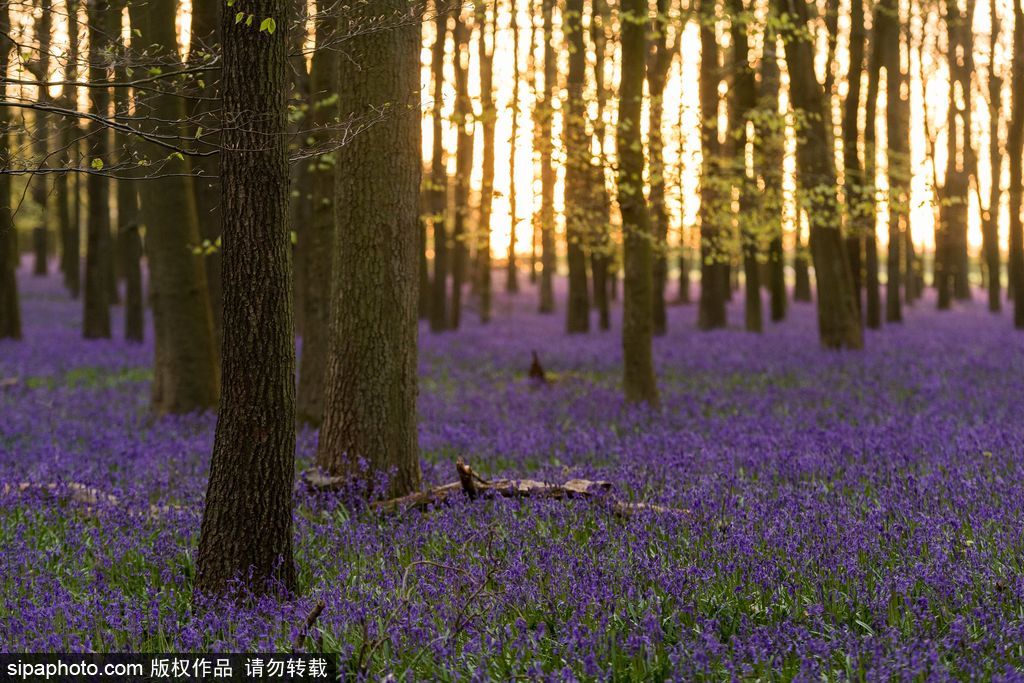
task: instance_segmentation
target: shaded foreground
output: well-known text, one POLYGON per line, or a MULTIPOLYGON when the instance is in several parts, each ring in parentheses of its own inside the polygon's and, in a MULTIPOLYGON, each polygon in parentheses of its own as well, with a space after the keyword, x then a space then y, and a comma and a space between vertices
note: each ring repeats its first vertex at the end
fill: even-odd
MULTIPOLYGON (((755 676, 775 672, 800 678, 1014 674, 1024 663, 1024 423, 1019 416, 1024 377, 1024 339, 978 303, 942 316, 921 303, 904 324, 868 334, 865 353, 827 353, 818 347, 812 306, 796 304, 792 321, 759 337, 737 331, 695 332, 692 307, 671 310, 668 336, 654 341, 662 411, 627 408, 621 398, 619 332, 567 338, 561 316, 536 316, 534 292, 496 300, 494 323, 446 335, 421 334, 421 439, 424 477, 430 486, 452 480, 452 462, 461 455, 485 477, 521 477, 558 483, 574 478, 611 481, 617 499, 688 510, 684 515, 645 510, 623 517, 608 500, 469 499, 459 496, 431 513, 383 513, 358 503, 358 491, 297 495, 295 544, 301 597, 287 604, 264 600, 248 608, 190 607, 194 559, 215 420, 210 415, 154 420, 147 413, 152 347, 80 340, 79 304, 66 301, 55 280, 23 280, 26 342, 0 342, 0 483, 43 485, 0 496, 0 648, 7 650, 280 651, 290 649, 317 601, 326 605, 301 648, 342 653, 350 672, 416 678, 603 678, 755 676), (70 481, 114 496, 85 504, 44 485, 70 481), (534 347, 558 381, 538 389, 525 376, 534 347)), ((315 433, 299 436, 298 468, 306 469, 315 455, 315 433)))

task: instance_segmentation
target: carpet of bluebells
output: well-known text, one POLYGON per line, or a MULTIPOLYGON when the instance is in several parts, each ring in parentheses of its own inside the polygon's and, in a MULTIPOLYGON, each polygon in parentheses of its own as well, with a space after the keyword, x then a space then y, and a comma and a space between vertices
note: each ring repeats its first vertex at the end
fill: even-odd
MULTIPOLYGON (((673 307, 668 335, 654 342, 663 406, 659 412, 625 405, 619 391, 621 353, 617 331, 567 337, 562 316, 538 316, 532 289, 514 298, 498 295, 493 323, 481 327, 470 309, 461 332, 421 336, 420 435, 425 481, 432 485, 454 480, 453 461, 462 456, 485 476, 608 479, 619 498, 687 511, 646 510, 623 518, 609 500, 460 500, 429 513, 383 514, 345 493, 296 493, 295 536, 302 595, 287 601, 263 599, 240 607, 191 603, 194 560, 214 426, 212 414, 154 419, 148 412, 153 346, 80 339, 80 303, 69 301, 55 279, 21 279, 26 339, 0 343, 0 381, 0 421, 0 484, 84 484, 118 498, 84 506, 57 490, 0 495, 0 649, 11 651, 288 651, 308 614, 321 600, 326 606, 301 649, 340 653, 346 672, 357 677, 454 680, 819 679, 1024 679, 1024 337, 978 302, 941 315, 926 301, 908 312, 906 323, 867 334, 867 351, 843 354, 819 349, 813 306, 796 303, 788 321, 757 337, 736 329, 699 334, 693 307, 673 307), (558 381, 535 388, 526 377, 533 348, 558 381), (151 505, 177 506, 148 515, 151 505)), ((297 470, 309 468, 317 435, 299 434, 297 470)))

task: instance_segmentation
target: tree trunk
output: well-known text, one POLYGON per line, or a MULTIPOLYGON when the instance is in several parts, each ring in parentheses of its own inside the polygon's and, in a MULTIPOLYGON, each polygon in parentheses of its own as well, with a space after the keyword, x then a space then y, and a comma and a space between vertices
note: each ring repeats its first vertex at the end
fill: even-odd
POLYGON ((866 326, 871 329, 878 329, 881 325, 881 308, 877 238, 876 165, 875 161, 877 137, 876 124, 877 103, 880 84, 881 69, 888 61, 887 53, 895 47, 898 52, 899 36, 897 31, 898 9, 890 0, 883 0, 875 7, 872 47, 868 68, 868 85, 865 106, 865 155, 860 185, 864 188, 859 199, 860 230, 863 240, 866 310, 866 326))
MULTIPOLYGON (((40 223, 32 229, 34 259, 33 274, 38 277, 46 276, 48 272, 49 228, 49 176, 45 174, 29 176, 33 200, 40 210, 40 223)), ((29 65, 29 70, 38 81, 49 81, 51 46, 51 37, 53 13, 51 0, 38 0, 40 14, 35 23, 35 36, 38 43, 38 60, 33 60, 29 65)), ((50 125, 49 116, 37 109, 34 113, 34 128, 32 132, 34 153, 40 165, 45 165, 49 154, 50 138, 50 125)), ((37 102, 42 105, 49 105, 51 99, 47 87, 39 87, 37 102)))
POLYGON ((1007 152, 1010 161, 1009 208, 1010 219, 1009 232, 1009 268, 1013 287, 1014 309, 1014 324, 1017 329, 1024 329, 1024 226, 1022 222, 1022 206, 1024 198, 1024 178, 1022 172, 1022 160, 1024 156, 1024 11, 1020 0, 1013 0, 1014 22, 1014 49, 1012 89, 1012 117, 1008 133, 1007 152))
MULTIPOLYGON (((61 269, 65 286, 73 298, 78 298, 80 291, 80 199, 79 195, 80 174, 59 174, 56 179, 61 233, 61 269)), ((78 81, 79 29, 78 16, 79 0, 66 0, 69 45, 65 77, 70 82, 78 81)), ((76 167, 80 164, 78 139, 82 136, 76 119, 63 122, 61 138, 62 147, 66 150, 65 162, 68 167, 76 167)), ((61 96, 62 106, 74 110, 77 106, 77 87, 65 85, 61 96)))
POLYGON ((990 187, 987 210, 983 211, 982 222, 983 251, 985 268, 989 310, 998 313, 1001 309, 1001 272, 998 229, 1001 197, 1000 185, 1002 172, 1002 149, 1000 143, 999 125, 1002 112, 1002 96, 1003 80, 996 72, 994 55, 997 55, 1000 29, 1000 24, 996 0, 990 0, 989 11, 991 22, 989 49, 990 59, 987 72, 988 82, 990 187))
POLYGON ((667 332, 667 318, 665 293, 668 277, 668 242, 669 220, 666 204, 666 193, 664 143, 662 131, 664 112, 664 93, 668 76, 676 51, 678 37, 669 45, 668 34, 670 0, 657 0, 657 15, 653 22, 653 33, 648 51, 647 78, 649 98, 648 119, 648 150, 650 166, 649 181, 650 216, 653 226, 654 238, 652 307, 653 333, 660 336, 667 332))
MULTIPOLYGON (((212 313, 203 258, 196 248, 201 242, 191 177, 168 175, 141 183, 139 187, 142 222, 146 225, 146 244, 149 257, 150 289, 155 331, 155 367, 152 400, 153 409, 158 413, 187 413, 217 406, 220 383, 212 313)), ((149 45, 166 61, 177 60, 176 14, 173 2, 148 5, 129 3, 133 33, 142 44, 149 45)), ((137 112, 154 118, 154 132, 165 134, 170 130, 177 134, 181 132, 176 123, 184 118, 183 102, 174 96, 136 92, 137 112), (171 122, 163 129, 161 122, 171 122)), ((166 159, 165 172, 188 174, 191 170, 189 163, 168 157, 166 151, 149 142, 139 142, 140 152, 151 160, 166 159)), ((226 207, 222 193, 220 207, 226 207)))
POLYGON ((747 127, 757 103, 755 74, 749 62, 749 26, 747 22, 743 0, 729 0, 731 19, 731 31, 733 74, 730 109, 730 139, 735 146, 731 155, 733 183, 739 194, 739 223, 744 277, 745 303, 745 330, 758 333, 763 331, 763 315, 762 311, 759 257, 760 226, 755 224, 756 184, 748 172, 746 161, 747 127))
POLYGON ((491 219, 494 193, 495 161, 495 131, 497 112, 494 101, 493 82, 493 63, 496 44, 497 0, 489 16, 485 0, 477 0, 476 7, 479 25, 478 46, 483 146, 479 222, 476 242, 477 266, 476 270, 481 323, 490 322, 492 311, 491 219))
POLYGON ((554 105, 557 89, 557 67, 553 33, 553 11, 556 0, 541 0, 543 17, 544 64, 543 73, 544 87, 542 99, 538 102, 536 115, 539 120, 540 133, 539 150, 541 165, 540 263, 540 291, 539 312, 544 313, 553 312, 555 308, 553 282, 556 267, 555 216, 554 198, 556 175, 552 157, 553 153, 552 123, 554 115, 554 105))
POLYGON ((452 286, 451 305, 449 316, 449 329, 456 330, 460 327, 463 289, 467 278, 470 236, 467 229, 468 218, 470 213, 469 196, 474 154, 474 126, 472 105, 469 93, 470 38, 472 30, 467 24, 461 7, 456 7, 454 13, 455 24, 453 29, 455 86, 456 96, 454 112, 454 122, 457 128, 456 151, 456 172, 454 194, 452 286))
MULTIPOLYGON (((308 270, 306 263, 310 253, 309 234, 312 222, 313 206, 311 164, 307 163, 290 164, 290 200, 292 233, 295 238, 293 253, 295 280, 293 284, 294 298, 295 327, 297 334, 305 336, 305 297, 309 289, 319 285, 306 277, 308 270)), ((305 51, 306 29, 290 31, 287 49, 289 85, 288 93, 290 145, 288 151, 289 157, 303 146, 304 132, 310 129, 313 112, 309 104, 312 100, 311 84, 305 51)), ((308 13, 307 0, 293 0, 289 12, 299 20, 297 25, 305 27, 308 13)))
POLYGON ((651 226, 643 192, 644 152, 641 134, 642 103, 647 41, 647 5, 645 0, 622 0, 621 63, 619 92, 620 96, 617 133, 618 175, 618 199, 622 216, 625 270, 622 337, 625 397, 630 402, 642 401, 656 407, 659 402, 652 357, 652 261, 651 226))
MULTIPOLYGON (((862 310, 862 299, 863 243, 866 231, 874 216, 872 195, 864 190, 867 178, 858 153, 859 130, 858 126, 862 87, 862 76, 865 52, 866 31, 863 0, 851 0, 851 22, 849 51, 848 92, 843 104, 842 132, 844 179, 843 193, 845 202, 846 234, 846 244, 853 282, 856 303, 858 311, 862 310)), ((875 89, 877 94, 877 79, 871 75, 875 89)), ((867 121, 867 126, 874 130, 873 121, 867 121)), ((878 51, 877 39, 873 44, 874 52, 878 51)), ((872 150, 866 148, 866 154, 873 154, 872 150)), ((872 66, 876 65, 873 53, 872 66)), ((869 85, 869 99, 872 93, 869 85)))
POLYGON ((444 156, 444 142, 443 95, 445 46, 448 30, 448 13, 439 0, 435 0, 435 26, 436 36, 432 51, 433 97, 432 128, 432 153, 431 174, 429 190, 431 198, 431 222, 434 250, 434 267, 430 311, 430 330, 436 333, 448 329, 447 304, 448 254, 447 215, 447 172, 444 156))
POLYGON ((816 274, 819 329, 822 344, 827 348, 863 348, 863 337, 854 297, 852 277, 840 227, 836 194, 836 173, 826 117, 826 96, 815 76, 812 45, 803 30, 808 20, 806 4, 801 0, 772 0, 779 14, 789 16, 797 31, 788 31, 783 34, 790 77, 791 98, 795 109, 803 113, 808 126, 798 144, 799 181, 809 196, 807 207, 810 229, 810 246, 816 274))
POLYGON ((700 32, 701 56, 699 94, 702 121, 701 130, 702 161, 700 219, 701 226, 700 233, 701 280, 698 324, 701 329, 706 330, 726 327, 727 322, 725 306, 729 288, 721 235, 721 217, 728 214, 728 205, 721 196, 721 152, 718 134, 718 120, 720 71, 715 23, 716 14, 714 0, 700 0, 700 32))
MULTIPOLYGON (((11 189, 11 174, 0 174, 0 339, 20 339, 22 335, 16 273, 16 235, 13 217, 11 189)), ((0 7, 0 74, 7 74, 11 52, 16 47, 14 42, 10 37, 10 7, 6 4, 0 7)), ((0 108, 0 158, 9 159, 8 127, 10 118, 8 108, 0 108)), ((0 80, 0 99, 6 99, 7 86, 5 81, 0 80)))
POLYGON ((606 0, 592 0, 591 36, 595 57, 593 68, 595 96, 596 104, 593 131, 596 139, 597 155, 590 168, 591 179, 589 204, 591 208, 590 215, 593 222, 593 232, 591 250, 591 267, 594 305, 598 312, 598 328, 603 331, 610 329, 609 272, 615 248, 610 236, 610 212, 611 204, 606 181, 606 134, 605 115, 607 104, 607 90, 604 72, 607 42, 606 29, 609 19, 609 8, 606 0))
POLYGON ((372 0, 352 11, 354 22, 378 16, 395 22, 384 31, 355 36, 346 43, 348 59, 340 60, 338 87, 342 118, 385 107, 390 115, 352 140, 339 153, 336 204, 337 233, 327 393, 317 459, 317 465, 335 475, 361 475, 360 458, 369 466, 367 486, 372 488, 375 475, 388 475, 390 497, 407 494, 419 488, 421 478, 417 442, 417 378, 416 265, 417 196, 421 178, 421 140, 419 82, 420 27, 405 0, 372 0))
POLYGON ((259 17, 275 19, 276 31, 262 31, 238 22, 227 12, 221 23, 223 46, 221 92, 224 120, 236 123, 223 128, 220 166, 223 249, 224 334, 222 364, 224 381, 199 544, 195 590, 197 594, 227 594, 234 579, 243 579, 245 588, 257 594, 295 591, 297 584, 292 552, 292 499, 295 439, 295 354, 292 303, 292 261, 289 225, 289 172, 286 151, 286 107, 285 103, 287 0, 250 0, 246 7, 259 17))
MULTIPOLYGON (((215 245, 221 234, 220 189, 218 174, 218 155, 192 158, 192 170, 195 175, 191 184, 195 203, 199 237, 215 245)), ((220 36, 220 8, 225 5, 225 0, 193 0, 190 46, 187 60, 188 66, 194 68, 209 62, 219 54, 220 36)), ((212 250, 203 256, 202 263, 205 271, 215 338, 219 345, 222 335, 222 324, 223 305, 221 287, 221 264, 222 256, 220 250, 212 250)), ((216 97, 219 77, 216 69, 196 74, 196 79, 202 83, 201 94, 207 98, 216 97)), ((209 116, 215 103, 207 99, 200 99, 195 102, 192 115, 198 117, 209 116)), ((216 147, 220 142, 217 131, 203 130, 204 149, 216 147)))
MULTIPOLYGON (((110 239, 109 182, 106 177, 92 172, 87 179, 88 206, 87 221, 87 242, 83 326, 83 335, 86 339, 111 338, 109 288, 107 281, 109 270, 106 261, 112 254, 110 239)), ((112 33, 110 3, 106 0, 88 0, 89 52, 89 78, 92 83, 108 82, 109 38, 112 33)), ((90 126, 92 144, 88 152, 90 159, 109 163, 109 130, 102 123, 92 122, 90 126)), ((105 87, 89 88, 92 113, 105 117, 108 113, 109 91, 105 87)))
POLYGON ((586 55, 582 21, 584 5, 583 0, 566 0, 563 29, 565 34, 569 58, 567 82, 567 95, 563 125, 566 151, 564 197, 566 229, 568 277, 567 333, 585 333, 589 331, 590 308, 588 286, 586 248, 589 219, 590 148, 586 133, 586 105, 584 101, 584 90, 586 55))
POLYGON ((898 5, 887 0, 886 5, 894 15, 891 20, 894 25, 890 39, 891 43, 885 54, 887 102, 886 112, 888 176, 889 182, 889 210, 886 303, 886 322, 898 322, 902 320, 901 297, 900 292, 901 284, 909 291, 912 279, 912 269, 906 269, 906 280, 901 273, 901 266, 909 260, 901 251, 906 251, 906 244, 911 237, 909 221, 910 185, 911 178, 909 152, 910 148, 909 123, 909 80, 903 68, 900 48, 902 32, 898 5))
POLYGON ((516 234, 519 223, 518 216, 518 200, 516 186, 516 161, 519 124, 520 88, 519 65, 519 29, 517 0, 509 0, 510 10, 510 27, 512 34, 512 58, 514 66, 513 73, 511 110, 512 120, 511 124, 512 128, 509 157, 509 186, 510 232, 507 252, 506 275, 506 292, 511 294, 519 291, 518 274, 516 256, 516 234))
POLYGON ((783 205, 782 184, 784 160, 784 138, 781 127, 782 119, 779 112, 780 71, 777 60, 777 33, 770 29, 765 32, 764 49, 761 65, 761 80, 758 106, 761 112, 755 143, 755 165, 763 180, 763 188, 760 213, 766 224, 765 230, 770 238, 768 250, 768 271, 770 290, 770 315, 773 322, 785 320, 787 301, 783 244, 783 205))
MULTIPOLYGON (((297 418, 300 423, 319 426, 322 419, 324 392, 328 353, 331 300, 329 284, 332 280, 332 256, 335 248, 334 193, 336 153, 322 155, 310 160, 309 176, 311 180, 312 212, 310 225, 304 234, 306 245, 304 252, 305 281, 310 284, 302 300, 305 309, 296 408, 297 418)), ((336 18, 332 17, 330 0, 317 0, 316 44, 311 67, 311 98, 312 122, 321 143, 328 143, 326 131, 337 116, 338 106, 336 92, 338 53, 328 47, 335 34, 336 18)))

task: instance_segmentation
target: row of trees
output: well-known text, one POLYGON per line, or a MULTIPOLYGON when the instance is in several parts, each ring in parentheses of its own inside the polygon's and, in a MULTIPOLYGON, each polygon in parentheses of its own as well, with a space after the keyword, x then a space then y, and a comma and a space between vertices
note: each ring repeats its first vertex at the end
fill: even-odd
MULTIPOLYGON (((317 465, 338 476, 389 476, 389 488, 369 495, 401 495, 420 486, 415 410, 418 315, 436 332, 458 326, 465 287, 472 282, 484 321, 490 317, 491 267, 488 229, 494 195, 494 68, 499 3, 421 6, 402 0, 371 0, 353 7, 322 0, 310 18, 284 0, 194 0, 189 50, 178 51, 175 3, 136 4, 119 0, 38 0, 17 16, 33 20, 34 44, 11 28, 11 5, 0 13, 4 75, 0 234, 0 335, 19 337, 14 219, 19 203, 11 181, 27 178, 40 206, 56 206, 64 278, 72 294, 82 294, 86 338, 109 338, 111 305, 125 279, 126 335, 143 336, 141 254, 147 257, 156 344, 152 407, 158 414, 218 408, 218 424, 199 553, 198 590, 218 594, 245 571, 257 590, 295 587, 290 528, 296 420, 321 426, 317 465), (432 156, 427 174, 421 161, 420 47, 423 25, 432 26, 432 156), (448 178, 441 100, 450 33, 455 76, 456 174, 448 178), (476 222, 470 209, 473 134, 483 135, 483 174, 476 222), (481 110, 469 98, 469 42, 477 38, 481 110), (56 52, 47 42, 55 15, 69 28, 67 49, 56 52), (79 273, 78 212, 85 226, 85 270, 79 273), (295 385, 297 325, 304 341, 295 385), (308 55, 306 21, 313 23, 313 54, 308 55), (85 51, 77 24, 85 17, 85 51)), ((628 400, 658 404, 651 337, 665 331, 668 214, 661 120, 666 79, 679 55, 685 21, 699 21, 702 168, 699 326, 722 328, 735 271, 744 272, 747 329, 762 329, 761 280, 770 287, 772 320, 785 316, 782 183, 786 129, 798 131, 797 176, 810 242, 794 249, 795 297, 810 299, 807 253, 814 268, 821 342, 831 348, 861 348, 863 322, 880 323, 879 260, 875 238, 874 113, 885 84, 890 194, 886 318, 899 321, 901 304, 919 297, 921 268, 909 231, 909 8, 883 0, 868 9, 862 0, 851 0, 850 74, 842 105, 842 164, 837 166, 832 131, 836 15, 826 12, 822 23, 804 0, 772 0, 768 9, 742 0, 698 0, 684 9, 666 2, 543 1, 531 35, 534 136, 541 173, 536 268, 541 311, 554 311, 556 142, 564 146, 569 332, 586 332, 594 305, 603 328, 622 267, 624 386, 628 400), (569 47, 560 142, 552 126, 558 89, 556 17, 569 47), (815 26, 827 33, 830 63, 824 85, 815 72, 815 26), (718 116, 722 81, 729 83, 725 137, 718 116), (607 83, 605 59, 618 59, 618 84, 607 83), (779 110, 785 73, 791 109, 779 110), (615 100, 613 136, 604 126, 615 100)), ((948 165, 944 176, 935 281, 942 306, 966 283, 963 186, 976 176, 976 156, 969 143, 970 97, 950 107, 948 165)), ((1016 78, 1006 147, 1010 170, 1010 271, 1016 309, 1024 308, 1020 206, 1024 77, 1016 78)), ((970 93, 970 12, 951 0, 945 6, 951 71, 962 93, 970 93)), ((1024 14, 1014 0, 1015 70, 1024 76, 1024 14)), ((38 225, 33 238, 37 271, 46 272, 46 228, 38 225)), ((514 233, 507 254, 506 287, 515 290, 518 279, 514 233)), ((985 255, 996 307, 1001 298, 991 256, 991 211, 985 255)))

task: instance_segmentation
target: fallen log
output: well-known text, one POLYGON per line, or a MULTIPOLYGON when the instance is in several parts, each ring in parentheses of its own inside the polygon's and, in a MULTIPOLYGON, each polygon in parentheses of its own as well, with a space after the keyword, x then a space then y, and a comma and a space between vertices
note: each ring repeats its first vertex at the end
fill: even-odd
MULTIPOLYGON (((5 496, 9 495, 24 494, 30 492, 41 493, 57 499, 65 498, 72 503, 83 505, 87 515, 95 514, 98 506, 103 505, 114 507, 121 507, 121 501, 117 496, 106 493, 98 489, 76 482, 43 484, 39 483, 22 482, 16 484, 4 483, 0 489, 0 495, 5 496)), ((182 506, 174 505, 164 505, 160 506, 151 504, 146 511, 129 510, 129 516, 145 516, 156 517, 174 511, 183 510, 182 506)))
POLYGON ((0 378, 0 389, 5 389, 10 388, 16 386, 20 383, 20 379, 17 377, 9 377, 7 378, 0 378))
MULTIPOLYGON (((662 514, 689 514, 689 510, 644 503, 635 503, 619 500, 613 493, 613 483, 603 480, 570 479, 560 484, 555 484, 529 479, 508 479, 486 480, 460 458, 454 463, 458 480, 453 482, 396 498, 371 502, 370 507, 383 512, 418 510, 422 511, 434 506, 446 504, 455 496, 462 494, 473 500, 483 497, 498 496, 508 498, 563 499, 607 499, 616 515, 625 516, 644 511, 662 514)), ((319 491, 338 490, 351 481, 346 477, 333 477, 314 472, 304 474, 304 481, 309 488, 319 491)))

